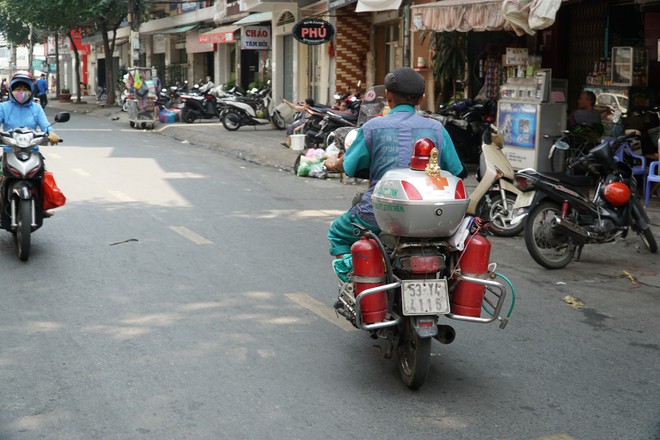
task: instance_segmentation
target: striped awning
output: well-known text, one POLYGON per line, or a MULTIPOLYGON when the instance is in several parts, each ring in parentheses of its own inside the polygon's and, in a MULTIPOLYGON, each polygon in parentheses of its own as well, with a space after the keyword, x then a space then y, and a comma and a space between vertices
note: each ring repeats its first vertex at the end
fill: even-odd
POLYGON ((533 34, 537 30, 546 28, 554 23, 556 13, 563 0, 442 0, 435 2, 412 6, 413 16, 413 22, 417 24, 417 29, 422 29, 440 32, 461 31, 459 32, 480 31, 514 30, 520 35, 524 33, 533 34))
POLYGON ((430 30, 436 32, 443 32, 458 31, 462 32, 475 31, 492 31, 505 29, 507 23, 502 12, 502 6, 503 0, 444 0, 436 2, 412 6, 413 15, 421 14, 421 29, 430 30))

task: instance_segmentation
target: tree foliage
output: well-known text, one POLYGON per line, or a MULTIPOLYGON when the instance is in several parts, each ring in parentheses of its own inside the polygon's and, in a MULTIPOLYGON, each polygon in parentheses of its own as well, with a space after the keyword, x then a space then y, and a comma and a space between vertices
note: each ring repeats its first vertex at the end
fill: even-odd
MULTIPOLYGON (((114 51, 114 36, 121 23, 126 17, 130 0, 0 0, 0 30, 4 32, 10 42, 17 44, 26 44, 28 39, 28 23, 39 29, 52 33, 56 32, 62 35, 67 35, 73 44, 73 32, 78 32, 84 36, 99 32, 103 33, 104 39, 104 53, 109 55, 105 58, 112 59, 111 55, 114 51), (112 32, 112 39, 106 38, 107 32, 112 32)), ((114 84, 114 73, 112 69, 113 64, 109 61, 106 65, 106 77, 109 84, 114 84)), ((80 60, 77 52, 74 47, 76 58, 76 72, 78 76, 77 81, 80 82, 80 60)), ((114 87, 108 87, 108 102, 114 102, 114 87)), ((80 92, 77 99, 80 100, 80 92)))

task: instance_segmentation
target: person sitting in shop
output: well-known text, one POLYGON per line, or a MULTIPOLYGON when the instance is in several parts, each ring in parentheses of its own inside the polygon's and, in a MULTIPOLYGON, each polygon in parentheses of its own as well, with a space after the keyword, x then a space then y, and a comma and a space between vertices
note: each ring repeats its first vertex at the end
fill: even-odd
POLYGON ((585 125, 589 126, 596 136, 598 137, 602 136, 604 129, 601 120, 601 113, 594 108, 596 101, 596 97, 594 93, 590 91, 583 91, 580 95, 577 108, 568 116, 568 127, 571 131, 585 125))
POLYGON ((307 98, 302 105, 293 103, 283 98, 282 101, 294 110, 300 114, 287 128, 287 137, 286 141, 280 144, 288 148, 290 145, 290 136, 299 133, 302 129, 307 119, 308 115, 307 109, 315 105, 315 101, 311 98, 307 98))

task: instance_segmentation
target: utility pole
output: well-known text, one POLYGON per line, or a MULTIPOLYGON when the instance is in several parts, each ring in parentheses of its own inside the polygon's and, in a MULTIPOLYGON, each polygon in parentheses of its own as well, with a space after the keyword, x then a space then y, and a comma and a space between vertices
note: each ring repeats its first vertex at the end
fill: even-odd
POLYGON ((33 29, 32 24, 29 24, 29 40, 28 61, 28 71, 34 74, 33 65, 33 29))
POLYGON ((139 0, 129 0, 128 5, 128 14, 127 19, 129 23, 131 31, 129 40, 130 46, 130 58, 131 66, 136 67, 139 63, 140 40, 139 33, 139 0))

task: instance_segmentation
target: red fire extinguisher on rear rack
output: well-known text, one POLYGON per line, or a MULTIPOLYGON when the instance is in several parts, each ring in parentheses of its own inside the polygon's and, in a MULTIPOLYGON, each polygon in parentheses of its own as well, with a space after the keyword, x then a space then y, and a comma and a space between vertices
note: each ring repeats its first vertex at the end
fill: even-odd
MULTIPOLYGON (((353 265, 353 279, 356 299, 360 293, 368 289, 384 285, 386 281, 385 268, 383 256, 379 247, 375 240, 363 237, 351 246, 351 253, 353 265)), ((387 296, 385 291, 368 295, 361 299, 360 303, 361 315, 363 323, 368 324, 384 321, 387 311, 387 296)))

